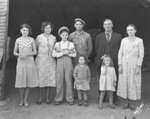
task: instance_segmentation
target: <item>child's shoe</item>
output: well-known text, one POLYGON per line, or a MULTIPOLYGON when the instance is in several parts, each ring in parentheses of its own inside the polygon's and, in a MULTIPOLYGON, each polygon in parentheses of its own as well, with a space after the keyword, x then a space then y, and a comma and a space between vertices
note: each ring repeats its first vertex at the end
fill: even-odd
POLYGON ((82 100, 79 100, 78 105, 81 106, 82 106, 82 100))
POLYGON ((114 109, 115 108, 114 104, 110 104, 110 108, 114 109))
POLYGON ((101 109, 103 109, 103 105, 101 104, 99 104, 98 108, 101 109))
POLYGON ((88 101, 86 100, 84 100, 84 104, 83 102, 84 106, 88 107, 86 106, 88 106, 88 101))

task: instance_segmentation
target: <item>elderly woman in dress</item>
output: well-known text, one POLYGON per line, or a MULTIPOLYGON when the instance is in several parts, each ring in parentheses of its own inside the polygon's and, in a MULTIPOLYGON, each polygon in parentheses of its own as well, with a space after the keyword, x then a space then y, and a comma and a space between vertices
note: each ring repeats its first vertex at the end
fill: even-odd
POLYGON ((141 68, 143 60, 144 55, 144 51, 143 40, 140 38, 135 36, 135 34, 137 30, 134 24, 129 24, 126 29, 127 31, 128 37, 123 38, 121 44, 118 55, 119 75, 118 88, 117 95, 121 97, 126 99, 127 101, 123 107, 124 109, 129 108, 132 110, 136 109, 135 108, 134 100, 139 100, 141 97, 141 68))

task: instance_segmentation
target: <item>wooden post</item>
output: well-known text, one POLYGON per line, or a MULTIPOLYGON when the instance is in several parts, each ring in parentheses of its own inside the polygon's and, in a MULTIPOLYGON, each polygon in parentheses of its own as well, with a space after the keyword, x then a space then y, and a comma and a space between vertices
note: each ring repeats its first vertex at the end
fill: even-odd
POLYGON ((2 56, 0 57, 0 61, 2 64, 2 70, 0 72, 0 100, 3 100, 4 96, 4 90, 5 80, 6 64, 6 55, 7 45, 7 41, 8 25, 8 21, 9 5, 9 0, 1 0, 0 3, 0 28, 1 26, 0 31, 0 45, 2 56))

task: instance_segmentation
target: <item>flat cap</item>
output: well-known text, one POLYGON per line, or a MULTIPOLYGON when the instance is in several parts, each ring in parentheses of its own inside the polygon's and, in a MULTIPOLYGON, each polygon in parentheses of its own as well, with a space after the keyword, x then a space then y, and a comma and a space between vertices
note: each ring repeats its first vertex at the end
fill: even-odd
POLYGON ((64 31, 69 33, 69 31, 68 27, 64 26, 62 27, 58 30, 58 34, 61 35, 62 31, 63 33, 64 31))
POLYGON ((84 25, 87 24, 80 18, 76 18, 75 20, 75 24, 78 20, 79 21, 84 25))

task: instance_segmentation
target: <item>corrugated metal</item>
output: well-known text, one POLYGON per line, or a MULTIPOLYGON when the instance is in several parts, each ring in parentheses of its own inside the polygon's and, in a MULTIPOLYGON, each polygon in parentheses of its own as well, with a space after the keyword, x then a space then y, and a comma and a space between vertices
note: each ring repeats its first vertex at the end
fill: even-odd
POLYGON ((0 62, 2 65, 2 70, 0 70, 0 100, 2 100, 4 96, 4 90, 5 78, 6 62, 5 58, 6 56, 6 49, 7 37, 8 21, 8 12, 9 6, 8 8, 9 4, 9 0, 0 0, 0 62), (3 58, 3 63, 2 60, 2 56, 3 58))

